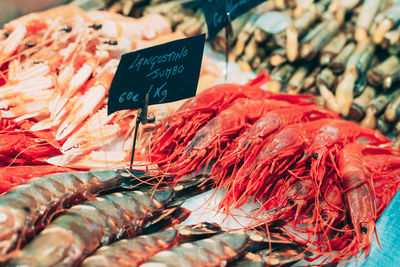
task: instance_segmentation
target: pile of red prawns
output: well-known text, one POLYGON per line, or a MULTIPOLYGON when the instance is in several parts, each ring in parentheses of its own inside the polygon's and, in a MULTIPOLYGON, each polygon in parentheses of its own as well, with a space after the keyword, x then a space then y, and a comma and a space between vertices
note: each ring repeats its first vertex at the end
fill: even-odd
POLYGON ((48 131, 41 131, 33 132, 29 130, 35 122, 30 120, 26 120, 16 123, 13 119, 0 118, 0 193, 6 192, 15 186, 24 182, 32 178, 54 173, 72 171, 70 168, 49 165, 46 161, 49 157, 61 154, 59 150, 60 146, 58 142, 54 140, 54 135, 48 131))
POLYGON ((341 119, 335 113, 314 105, 309 96, 280 94, 263 91, 259 87, 269 79, 265 76, 260 76, 245 85, 230 84, 218 85, 187 101, 175 114, 164 119, 158 127, 150 144, 151 151, 146 155, 160 168, 153 174, 161 176, 172 174, 175 182, 190 174, 207 173, 214 182, 216 189, 224 189, 226 193, 219 205, 220 211, 229 214, 249 201, 257 202, 261 206, 254 218, 256 223, 280 224, 290 238, 309 247, 317 255, 328 255, 331 262, 342 260, 364 251, 367 256, 375 228, 375 223, 400 186, 400 155, 390 148, 390 140, 378 132, 341 119))

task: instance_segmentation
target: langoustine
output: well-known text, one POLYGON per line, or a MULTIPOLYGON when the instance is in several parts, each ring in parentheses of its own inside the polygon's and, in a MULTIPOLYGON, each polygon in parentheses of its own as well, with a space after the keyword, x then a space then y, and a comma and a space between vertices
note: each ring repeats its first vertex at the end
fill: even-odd
MULTIPOLYGON (((171 34, 171 28, 166 19, 156 14, 152 14, 139 19, 129 18, 105 12, 85 12, 77 7, 69 6, 61 6, 43 12, 33 13, 7 23, 2 30, 4 34, 0 47, 1 83, 0 113, 5 117, 21 122, 31 118, 39 121, 29 129, 33 131, 49 130, 55 134, 55 142, 63 146, 60 152, 70 154, 62 159, 58 157, 51 160, 52 164, 84 167, 99 164, 103 167, 107 165, 107 159, 99 152, 93 152, 119 138, 127 138, 135 125, 130 124, 132 116, 136 116, 136 112, 119 112, 119 116, 103 116, 109 88, 117 65, 122 54, 133 50, 151 46, 158 42, 165 42, 186 36, 171 34), (72 153, 80 155, 77 157, 71 157, 72 153)), ((173 108, 155 108, 150 111, 154 113, 157 121, 173 108)), ((109 165, 125 165, 126 158, 124 154, 109 165)), ((202 74, 217 77, 209 71, 203 70, 202 74)), ((208 66, 213 65, 208 61, 208 66)))

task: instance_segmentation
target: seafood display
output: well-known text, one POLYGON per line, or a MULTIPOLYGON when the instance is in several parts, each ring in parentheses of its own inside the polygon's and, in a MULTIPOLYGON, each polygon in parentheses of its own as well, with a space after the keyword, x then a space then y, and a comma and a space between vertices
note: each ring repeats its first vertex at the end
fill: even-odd
POLYGON ((275 224, 279 221, 288 236, 299 243, 310 246, 312 251, 320 255, 329 254, 331 260, 338 261, 356 255, 363 250, 367 256, 376 222, 384 208, 400 187, 398 178, 400 157, 397 151, 390 148, 391 141, 377 131, 360 126, 350 121, 341 120, 336 113, 310 104, 304 96, 286 95, 264 91, 258 87, 266 80, 261 76, 243 86, 227 85, 213 87, 185 103, 183 110, 161 121, 155 134, 149 160, 159 168, 151 174, 173 183, 193 174, 207 174, 217 190, 224 189, 224 195, 219 205, 219 210, 229 216, 234 209, 239 209, 247 202, 259 203, 260 207, 254 216, 254 222, 275 224), (215 92, 214 101, 222 101, 216 110, 201 101, 207 95, 215 92), (388 182, 391 192, 385 191, 383 183, 376 182, 383 179, 388 182), (382 201, 382 189, 389 197, 382 201), (303 232, 307 237, 296 235, 303 232), (238 94, 243 90, 249 94, 238 94), (264 101, 259 101, 262 94, 264 101))
MULTIPOLYGON (((236 61, 243 71, 267 72, 271 74, 271 80, 266 89, 275 92, 283 91, 292 94, 302 93, 320 95, 319 103, 349 119, 359 121, 366 127, 377 129, 383 133, 398 136, 399 130, 397 126, 399 119, 395 116, 391 117, 398 105, 397 97, 392 95, 399 87, 399 77, 398 73, 400 68, 398 55, 400 34, 397 24, 399 20, 398 11, 399 1, 377 1, 371 0, 359 1, 314 0, 310 1, 267 1, 232 22, 233 36, 230 40, 232 48, 229 56, 231 61, 236 61), (387 103, 376 113, 366 111, 373 98, 390 95, 387 103), (370 97, 362 97, 365 92, 370 97), (361 105, 358 97, 362 98, 361 105)), ((200 5, 183 5, 178 1, 150 1, 149 6, 144 7, 143 14, 161 14, 168 19, 172 27, 181 30, 189 35, 207 31, 204 17, 200 5)), ((222 30, 212 43, 215 50, 225 53, 226 39, 222 30)), ((400 138, 393 146, 400 149, 400 138)))
MULTIPOLYGON (((115 150, 128 153, 131 146, 131 137, 137 110, 120 111, 107 116, 107 103, 108 91, 122 54, 180 38, 185 38, 184 34, 172 33, 168 22, 161 15, 153 14, 136 19, 104 11, 85 12, 77 7, 67 5, 40 12, 32 13, 9 22, 3 26, 0 44, 0 112, 2 119, 8 119, 26 124, 24 130, 37 138, 37 143, 16 139, 21 137, 13 132, 7 134, 7 138, 1 139, 8 143, 3 150, 16 153, 8 153, 1 151, 1 158, 7 163, 31 162, 25 160, 25 155, 37 156, 33 164, 46 163, 39 157, 39 153, 46 154, 46 161, 52 156, 66 156, 53 159, 52 164, 81 168, 90 167, 99 163, 103 168, 126 164, 123 156, 114 157, 111 149, 111 157, 98 150, 123 140, 120 148, 115 150), (36 144, 44 141, 50 142, 55 149, 46 151, 47 146, 36 144), (44 136, 36 136, 46 131, 47 139, 40 141, 44 136), (11 142, 21 143, 21 148, 11 142)), ((140 140, 146 140, 152 127, 163 117, 179 107, 179 103, 150 107, 150 112, 155 119, 154 123, 148 125, 140 134, 140 140)), ((210 60, 205 60, 201 75, 206 79, 200 79, 199 88, 208 86, 220 75, 210 60)))
MULTIPOLYGON (((178 183, 173 187, 162 185, 155 190, 151 187, 138 185, 139 178, 124 170, 110 172, 77 172, 65 174, 65 178, 70 177, 80 178, 83 185, 86 180, 91 180, 91 185, 81 189, 81 194, 97 193, 101 191, 118 188, 118 192, 94 196, 82 203, 78 203, 83 197, 78 197, 76 192, 67 197, 65 193, 52 201, 49 197, 57 192, 43 192, 53 184, 53 188, 61 188, 62 184, 55 185, 56 174, 36 178, 14 188, 0 198, 2 205, 1 216, 14 215, 6 218, 8 225, 1 225, 1 232, 5 235, 10 226, 15 231, 7 234, 11 239, 4 238, 2 242, 2 254, 0 260, 4 266, 147 266, 157 262, 176 267, 177 262, 170 255, 181 257, 180 263, 205 264, 216 266, 225 262, 245 261, 254 260, 253 254, 266 259, 267 252, 272 258, 266 261, 274 265, 285 263, 293 263, 309 255, 300 245, 289 240, 276 229, 266 236, 261 229, 223 232, 218 225, 205 223, 187 226, 174 226, 184 220, 190 214, 177 204, 194 194, 203 192, 211 187, 211 183, 206 183, 206 177, 198 177, 178 183), (58 210, 54 207, 43 207, 62 200, 64 209, 58 210), (28 220, 27 212, 32 216, 38 212, 43 214, 34 221, 28 220), (27 199, 40 198, 37 205, 28 206, 27 199), (134 191, 122 191, 134 187, 134 191), (124 177, 126 185, 121 181, 124 177), (97 190, 93 189, 99 184, 97 190)), ((155 177, 147 177, 149 181, 155 177)))
MULTIPOLYGON (((10 266, 28 264, 52 266, 57 265, 73 266, 101 245, 105 245, 124 236, 132 237, 141 233, 143 227, 167 211, 167 206, 195 192, 201 192, 207 188, 207 184, 200 178, 180 184, 175 187, 156 191, 150 190, 119 192, 99 197, 92 195, 105 190, 128 187, 121 185, 123 178, 128 181, 139 181, 135 175, 123 170, 119 171, 108 171, 92 173, 88 172, 65 173, 63 183, 57 181, 62 174, 45 176, 31 180, 14 188, 0 198, 2 219, 1 229, 2 237, 2 260, 11 258, 10 266), (14 253, 8 253, 12 250, 17 248, 33 237, 35 238, 22 249, 14 253), (90 199, 81 204, 76 205, 80 199, 90 199), (61 213, 58 217, 50 223, 51 218, 61 213), (26 203, 33 199, 37 199, 36 203, 26 203), (57 210, 75 204, 72 208, 57 210), (34 235, 44 228, 36 238, 34 235), (48 242, 45 240, 52 240, 57 243, 48 242), (45 257, 51 252, 50 257, 45 257)), ((137 182, 130 185, 138 189, 137 182)))
POLYGON ((400 187, 400 45, 400 1, 343 0, 266 1, 232 21, 232 35, 229 39, 223 30, 206 46, 196 96, 190 99, 148 107, 149 122, 139 128, 133 166, 128 166, 138 110, 121 110, 108 115, 107 110, 108 92, 122 55, 129 52, 207 32, 201 1, 139 0, 72 0, 70 4, 28 14, 4 24, 0 34, 0 266, 269 266, 346 263, 360 257, 367 257, 374 237, 380 242, 375 225, 400 187), (243 84, 221 82, 222 71, 212 49, 218 52, 230 51, 228 57, 240 71, 259 75, 243 84), (220 225, 194 219, 186 205, 194 196, 198 203, 201 195, 215 204, 196 203, 224 220, 220 225), (236 221, 238 228, 226 226, 231 218, 236 221))

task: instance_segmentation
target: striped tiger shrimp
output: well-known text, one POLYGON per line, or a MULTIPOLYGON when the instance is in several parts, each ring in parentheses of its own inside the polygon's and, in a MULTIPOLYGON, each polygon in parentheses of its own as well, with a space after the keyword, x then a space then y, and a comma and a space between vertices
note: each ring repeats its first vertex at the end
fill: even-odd
POLYGON ((93 194, 120 186, 122 182, 132 176, 127 172, 123 170, 115 171, 91 172, 75 172, 54 174, 32 179, 20 185, 15 187, 0 197, 0 217, 4 219, 0 223, 0 256, 3 257, 9 252, 17 248, 27 240, 43 228, 49 215, 55 210, 76 201, 81 198, 92 198, 93 194))
POLYGON ((255 253, 251 252, 246 253, 242 258, 237 261, 233 262, 230 266, 237 267, 250 267, 279 266, 290 266, 294 264, 308 255, 306 251, 297 245, 293 243, 288 242, 284 245, 278 244, 270 248, 259 251, 255 253))
POLYGON ((32 265, 39 266, 75 266, 99 247, 124 237, 132 238, 140 234, 145 226, 162 214, 169 204, 184 198, 188 194, 205 190, 207 186, 199 187, 200 183, 204 182, 204 178, 171 188, 155 191, 151 190, 146 192, 138 191, 120 192, 102 196, 71 208, 67 210, 53 221, 34 239, 21 250, 11 256, 8 266, 32 265))
POLYGON ((253 230, 242 230, 238 231, 231 231, 215 235, 209 238, 189 243, 185 243, 176 247, 162 251, 154 255, 151 259, 140 266, 144 267, 157 266, 225 266, 232 263, 241 257, 249 251, 254 252, 264 249, 270 246, 273 248, 278 247, 283 244, 288 245, 297 245, 292 242, 272 237, 269 238, 257 231, 253 230))
POLYGON ((233 170, 233 166, 237 167, 242 165, 239 164, 245 157, 245 155, 250 147, 258 145, 266 138, 273 133, 290 124, 316 120, 323 118, 338 118, 338 115, 332 112, 322 108, 314 106, 291 106, 285 107, 284 101, 281 108, 267 112, 259 119, 244 133, 234 140, 225 152, 217 161, 214 165, 212 171, 216 176, 216 184, 223 179, 233 170))
POLYGON ((158 252, 174 247, 182 243, 190 242, 209 237, 220 232, 222 230, 218 226, 206 223, 199 223, 199 224, 188 226, 179 226, 167 229, 163 231, 148 235, 144 235, 131 239, 124 239, 107 246, 102 247, 82 262, 80 266, 84 267, 97 266, 130 266, 132 267, 137 266, 146 261, 158 252))

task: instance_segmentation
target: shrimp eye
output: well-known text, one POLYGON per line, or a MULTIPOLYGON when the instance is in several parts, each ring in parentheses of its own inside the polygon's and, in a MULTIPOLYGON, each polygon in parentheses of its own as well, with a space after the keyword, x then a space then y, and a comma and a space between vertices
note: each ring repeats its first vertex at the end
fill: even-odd
POLYGON ((150 116, 149 116, 147 120, 148 120, 148 123, 152 123, 155 122, 156 119, 154 115, 150 116))
POLYGON ((289 205, 294 205, 294 201, 292 200, 288 200, 289 205))
POLYGON ((31 48, 35 46, 36 44, 32 42, 27 42, 23 44, 29 48, 31 48))
POLYGON ((72 27, 70 26, 66 26, 62 28, 61 27, 61 31, 70 32, 72 31, 72 27))
POLYGON ((344 232, 340 232, 338 236, 340 237, 344 235, 344 232))
POLYGON ((95 29, 96 30, 98 30, 102 28, 102 24, 94 24, 88 27, 95 29))
POLYGON ((327 220, 328 219, 328 215, 326 214, 322 214, 322 218, 323 220, 327 220))
POLYGON ((5 37, 10 37, 8 36, 12 33, 8 32, 6 32, 4 33, 5 37))
POLYGON ((314 159, 318 159, 318 153, 314 152, 312 155, 312 156, 314 159))
POLYGON ((109 40, 111 41, 106 41, 103 43, 107 44, 112 45, 117 45, 118 43, 118 42, 114 40, 109 40))
POLYGON ((361 232, 365 234, 366 234, 368 230, 367 227, 363 226, 361 228, 361 232))

